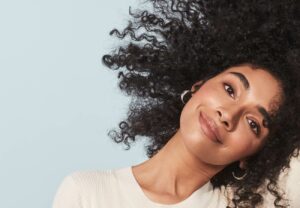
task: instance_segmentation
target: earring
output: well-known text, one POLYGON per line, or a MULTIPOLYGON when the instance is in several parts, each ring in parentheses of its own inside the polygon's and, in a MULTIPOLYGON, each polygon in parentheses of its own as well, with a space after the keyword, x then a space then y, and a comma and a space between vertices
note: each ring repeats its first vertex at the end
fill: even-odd
POLYGON ((192 94, 194 93, 203 85, 204 81, 203 80, 199 82, 201 83, 196 85, 195 84, 195 89, 194 91, 188 90, 183 91, 181 95, 181 100, 183 104, 186 104, 187 101, 183 101, 185 100, 184 96, 185 97, 187 93, 188 95, 188 99, 186 100, 189 100, 190 99, 192 94))
POLYGON ((244 174, 245 175, 240 176, 236 176, 234 172, 232 172, 233 177, 237 180, 241 181, 242 180, 246 177, 247 173, 246 170, 244 174))
POLYGON ((190 90, 186 90, 182 92, 184 93, 181 94, 181 100, 184 105, 186 102, 187 101, 183 101, 186 99, 184 99, 187 94, 188 94, 189 98, 187 99, 188 101, 191 96, 191 91, 190 90))

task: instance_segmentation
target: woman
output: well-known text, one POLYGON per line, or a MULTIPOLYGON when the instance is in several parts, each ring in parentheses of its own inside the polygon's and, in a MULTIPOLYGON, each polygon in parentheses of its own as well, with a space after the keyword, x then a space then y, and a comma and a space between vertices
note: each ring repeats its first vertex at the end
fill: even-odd
POLYGON ((131 103, 128 119, 119 124, 120 132, 113 131, 109 134, 114 141, 128 146, 140 136, 145 136, 149 138, 150 143, 147 147, 147 155, 150 159, 138 165, 115 170, 78 172, 66 177, 57 193, 54 203, 54 208, 127 207, 171 207, 179 208, 188 207, 296 207, 297 202, 288 199, 294 197, 291 191, 287 197, 285 182, 279 181, 281 174, 289 168, 291 158, 299 154, 300 135, 299 108, 300 102, 299 83, 300 49, 299 16, 300 2, 290 1, 243 0, 239 1, 221 0, 217 1, 193 0, 176 1, 152 0, 154 11, 147 10, 130 13, 135 19, 121 32, 115 29, 110 32, 122 39, 127 36, 131 36, 132 42, 110 55, 103 56, 103 63, 112 69, 119 70, 120 88, 135 98, 131 103), (145 31, 140 34, 140 28, 145 31))

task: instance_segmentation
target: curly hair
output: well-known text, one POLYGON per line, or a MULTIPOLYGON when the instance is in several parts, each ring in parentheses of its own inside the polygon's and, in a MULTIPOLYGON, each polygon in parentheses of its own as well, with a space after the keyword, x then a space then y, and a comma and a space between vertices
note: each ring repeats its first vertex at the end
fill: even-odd
POLYGON ((180 99, 181 93, 192 86, 196 81, 209 79, 230 67, 242 64, 247 64, 254 68, 261 68, 268 71, 281 82, 284 95, 284 100, 273 114, 271 126, 267 141, 261 150, 247 161, 248 175, 241 181, 234 179, 231 172, 239 170, 238 161, 230 164, 212 178, 211 182, 214 188, 233 186, 234 193, 231 201, 235 207, 256 207, 262 205, 264 201, 260 189, 270 192, 275 198, 274 207, 285 207, 289 205, 277 183, 281 171, 289 168, 290 158, 298 156, 300 147, 300 122, 299 118, 300 94, 299 86, 300 48, 300 1, 294 0, 238 0, 148 0, 153 7, 132 12, 129 6, 129 13, 133 18, 123 30, 114 29, 109 33, 120 39, 129 38, 130 40, 102 57, 102 61, 109 69, 118 70, 119 88, 132 98, 128 111, 127 118, 119 123, 119 130, 110 130, 108 134, 116 143, 124 143, 130 150, 130 144, 136 141, 137 137, 144 137, 148 138, 149 143, 146 147, 146 154, 150 158, 158 152, 178 130, 180 114, 184 106, 180 99))

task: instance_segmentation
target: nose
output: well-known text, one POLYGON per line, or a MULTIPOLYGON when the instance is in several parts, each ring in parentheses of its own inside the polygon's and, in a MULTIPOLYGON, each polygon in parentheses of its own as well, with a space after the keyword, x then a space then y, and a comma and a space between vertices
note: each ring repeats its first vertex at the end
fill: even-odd
POLYGON ((227 130, 230 131, 236 126, 241 114, 242 110, 243 109, 239 107, 234 105, 229 106, 231 107, 223 108, 225 107, 219 108, 217 109, 218 117, 221 124, 224 125, 227 130))

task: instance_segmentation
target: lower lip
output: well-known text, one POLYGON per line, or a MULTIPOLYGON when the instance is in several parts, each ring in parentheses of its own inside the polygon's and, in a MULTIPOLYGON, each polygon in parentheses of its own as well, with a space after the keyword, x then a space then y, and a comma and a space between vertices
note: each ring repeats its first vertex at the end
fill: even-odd
POLYGON ((202 130, 207 137, 211 140, 216 143, 219 143, 216 138, 214 134, 210 129, 208 126, 208 125, 205 120, 202 116, 202 115, 200 112, 199 119, 200 125, 202 130))

